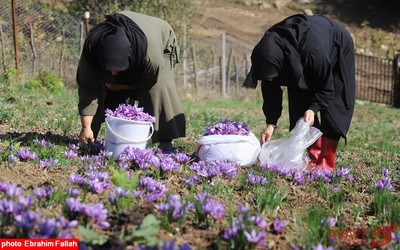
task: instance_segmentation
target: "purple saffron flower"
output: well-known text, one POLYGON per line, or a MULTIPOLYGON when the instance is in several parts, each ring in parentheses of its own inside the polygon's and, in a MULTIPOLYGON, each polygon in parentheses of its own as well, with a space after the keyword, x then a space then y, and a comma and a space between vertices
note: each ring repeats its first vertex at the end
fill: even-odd
POLYGON ((393 232, 391 234, 393 241, 396 245, 400 245, 400 234, 393 232))
POLYGON ((201 176, 210 180, 214 177, 218 176, 225 175, 227 179, 231 179, 237 172, 237 164, 234 162, 217 161, 213 161, 209 163, 202 161, 198 161, 200 162, 195 162, 190 166, 189 167, 192 171, 196 172, 197 175, 201 176))
POLYGON ((162 203, 154 206, 165 216, 166 215, 171 215, 174 220, 181 218, 185 216, 186 212, 192 208, 194 206, 189 202, 185 201, 181 201, 178 195, 169 195, 166 203, 162 203))
POLYGON ((68 193, 70 197, 78 197, 80 194, 80 190, 76 188, 72 188, 74 187, 70 188, 69 187, 68 193))
POLYGON ((261 168, 269 172, 278 172, 276 171, 280 168, 277 166, 269 163, 265 163, 261 165, 261 168))
POLYGON ((384 177, 388 177, 390 175, 391 171, 389 169, 383 168, 382 171, 382 176, 384 177))
POLYGON ((32 197, 28 196, 28 197, 21 196, 18 198, 18 202, 21 206, 22 204, 22 207, 27 208, 34 204, 34 199, 32 197))
POLYGON ((175 250, 175 240, 172 240, 172 241, 168 243, 168 242, 165 241, 163 242, 161 250, 175 250))
POLYGON ((87 181, 87 179, 81 176, 74 173, 71 173, 69 177, 69 179, 74 185, 78 185, 81 186, 86 185, 87 181))
POLYGON ((9 162, 11 163, 15 163, 19 161, 19 158, 14 154, 10 154, 8 157, 9 162))
MULTIPOLYGON (((59 231, 57 238, 60 239, 72 239, 73 237, 72 233, 68 231, 60 230, 62 231, 59 231)), ((81 249, 80 247, 79 249, 81 249)))
POLYGON ((104 208, 104 204, 102 203, 98 203, 94 205, 85 205, 85 210, 84 208, 85 213, 88 217, 92 218, 95 220, 95 224, 99 226, 100 228, 105 229, 109 227, 110 225, 107 221, 106 222, 108 210, 104 208))
POLYGON ((79 151, 80 147, 78 145, 71 143, 69 143, 69 147, 72 151, 77 152, 79 151))
POLYGON ((205 205, 204 209, 207 213, 211 214, 214 219, 220 219, 224 218, 225 214, 225 210, 223 204, 215 201, 216 200, 209 199, 207 204, 205 205))
POLYGON ((329 218, 328 218, 322 221, 323 224, 328 227, 331 228, 335 226, 337 221, 336 220, 336 219, 331 217, 329 218))
POLYGON ((229 229, 224 231, 222 235, 223 238, 227 240, 233 239, 237 234, 238 232, 238 228, 233 226, 229 229))
POLYGON ((11 183, 5 182, 0 182, 0 192, 6 192, 7 191, 10 184, 11 183))
POLYGON ((5 192, 6 192, 8 198, 12 198, 21 196, 23 190, 21 189, 23 188, 16 186, 18 185, 13 184, 9 184, 6 188, 5 192))
POLYGON ((111 158, 112 154, 112 152, 108 152, 104 150, 101 150, 99 154, 100 157, 105 158, 111 158))
POLYGON ((335 249, 331 246, 325 248, 321 243, 319 244, 318 245, 313 247, 312 249, 315 250, 333 250, 335 249))
POLYGON ((57 224, 58 227, 64 229, 69 229, 76 228, 78 226, 79 222, 76 220, 68 221, 64 216, 60 216, 58 219, 57 224))
POLYGON ((124 189, 120 187, 116 187, 114 190, 114 192, 118 198, 122 198, 128 195, 129 195, 130 192, 129 191, 124 189))
POLYGON ((73 215, 76 214, 84 213, 85 211, 85 206, 80 203, 80 201, 79 201, 74 198, 71 197, 66 199, 66 204, 69 209, 69 210, 73 215))
POLYGON ((303 174, 299 172, 295 172, 293 175, 293 181, 294 185, 299 186, 301 186, 305 185, 305 180, 303 174))
POLYGON ((145 192, 141 190, 135 190, 133 193, 133 197, 137 199, 138 198, 139 198, 144 195, 145 192))
POLYGON ((94 193, 98 194, 103 192, 109 188, 109 184, 98 180, 99 179, 97 179, 89 181, 89 186, 91 191, 94 193))
POLYGON ((208 196, 207 192, 202 192, 195 195, 195 199, 199 202, 202 208, 203 213, 206 215, 210 214, 215 219, 220 219, 224 217, 225 215, 224 207, 222 203, 219 203, 208 197, 208 196))
POLYGON ((248 124, 232 121, 230 121, 226 119, 227 120, 222 120, 218 123, 213 125, 209 125, 203 134, 203 136, 214 135, 239 135, 248 136, 250 133, 250 131, 247 125, 248 124))
POLYGON ((338 170, 337 169, 336 176, 339 177, 343 177, 347 176, 350 172, 351 171, 350 167, 346 168, 342 168, 338 170))
POLYGON ((129 147, 128 145, 122 152, 119 156, 117 160, 119 163, 123 163, 127 162, 131 163, 132 167, 137 168, 139 168, 143 170, 149 169, 151 166, 153 164, 158 160, 154 155, 154 153, 152 149, 142 149, 134 147, 129 147))
POLYGON ((16 151, 16 155, 18 156, 20 160, 35 160, 39 157, 38 156, 35 152, 30 152, 29 150, 21 149, 16 151))
POLYGON ((24 231, 28 231, 32 230, 36 223, 40 218, 40 215, 31 211, 32 210, 27 210, 25 211, 24 211, 20 214, 14 216, 15 221, 17 228, 18 228, 24 231))
POLYGON ((139 182, 142 187, 146 190, 146 201, 149 202, 153 202, 160 198, 164 197, 166 192, 168 191, 168 190, 165 185, 161 183, 156 181, 150 177, 146 177, 142 176, 139 182))
POLYGON ((266 235, 266 231, 264 230, 258 232, 253 228, 250 233, 246 231, 244 231, 244 235, 245 235, 248 241, 254 244, 261 246, 266 246, 266 243, 262 241, 265 239, 266 235))
POLYGON ((247 214, 250 210, 250 208, 246 206, 240 205, 238 205, 237 208, 239 213, 242 214, 247 214))
POLYGON ((120 187, 116 187, 113 191, 113 192, 108 198, 109 202, 113 205, 115 205, 117 199, 119 199, 125 197, 131 193, 129 191, 124 189, 120 187))
POLYGON ((11 200, 3 199, 4 200, 0 200, 0 213, 7 214, 11 214, 15 213, 19 211, 19 207, 17 203, 11 200))
POLYGON ((181 164, 185 164, 191 161, 191 159, 188 155, 184 153, 179 153, 179 152, 173 155, 175 156, 177 162, 181 164))
POLYGON ((250 185, 254 185, 261 184, 262 186, 266 185, 267 181, 268 182, 266 178, 251 174, 250 172, 247 176, 246 183, 250 185))
POLYGON ((391 178, 389 177, 383 177, 377 181, 375 185, 375 188, 379 190, 380 188, 380 190, 384 190, 385 189, 389 191, 393 191, 395 190, 393 186, 391 184, 391 178))
POLYGON ((287 224, 283 222, 278 218, 276 218, 273 224, 273 228, 274 232, 278 233, 278 234, 282 232, 284 229, 286 225, 287 224))
POLYGON ((46 199, 50 197, 50 196, 53 192, 53 188, 49 186, 45 186, 43 187, 39 187, 34 189, 32 192, 39 200, 44 199, 46 199))
POLYGON ((125 104, 121 104, 113 111, 107 108, 105 111, 106 116, 112 116, 125 119, 128 120, 133 120, 138 121, 149 122, 154 123, 156 120, 156 118, 144 112, 144 108, 133 105, 125 104))
POLYGON ((353 181, 354 179, 353 175, 352 174, 348 174, 350 175, 347 175, 346 180, 349 181, 353 181))
POLYGON ((199 177, 197 175, 193 175, 191 176, 187 179, 183 179, 183 181, 186 185, 191 186, 195 186, 199 184, 199 177))
POLYGON ((40 140, 40 141, 37 139, 35 139, 34 142, 35 143, 40 146, 43 147, 49 148, 51 149, 54 145, 44 139, 40 140))
POLYGON ((249 221, 254 222, 259 228, 264 229, 268 226, 267 222, 259 215, 255 215, 257 216, 253 216, 249 218, 249 221))
POLYGON ((176 172, 180 171, 181 167, 179 163, 175 161, 173 154, 165 154, 161 157, 159 157, 160 162, 159 163, 159 167, 162 171, 167 172, 176 172))
POLYGON ((77 157, 77 153, 75 151, 71 150, 67 151, 66 152, 65 150, 64 155, 66 159, 71 159, 77 157))
POLYGON ((179 249, 180 250, 192 250, 192 249, 189 244, 186 243, 182 245, 181 246, 179 249))
POLYGON ((97 171, 90 171, 87 175, 90 180, 97 180, 103 182, 108 180, 109 179, 109 175, 108 172, 100 172, 96 170, 97 171))
POLYGON ((341 188, 338 184, 335 184, 331 185, 331 188, 334 193, 335 193, 341 190, 341 188))
POLYGON ((52 238, 56 236, 58 232, 58 230, 55 219, 53 218, 49 219, 44 219, 44 221, 40 223, 38 223, 39 232, 38 235, 35 236, 38 238, 52 238))
POLYGON ((60 164, 58 159, 53 160, 51 157, 50 159, 46 160, 40 160, 39 163, 39 167, 43 169, 43 168, 47 168, 52 167, 59 166, 60 164))

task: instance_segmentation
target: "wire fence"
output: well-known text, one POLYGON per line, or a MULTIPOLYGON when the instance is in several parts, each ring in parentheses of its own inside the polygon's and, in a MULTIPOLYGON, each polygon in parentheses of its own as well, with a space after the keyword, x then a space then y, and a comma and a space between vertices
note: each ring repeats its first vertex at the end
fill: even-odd
MULTIPOLYGON (((35 4, 22 0, 15 0, 11 1, 0 1, 0 47, 1 51, 0 58, 1 65, 0 74, 16 67, 22 79, 37 76, 40 71, 46 71, 56 73, 64 83, 68 85, 75 84, 75 78, 76 70, 87 29, 87 19, 80 20, 73 16, 56 11, 43 5, 35 4), (15 8, 15 15, 12 14, 15 8)), ((214 48, 198 49, 194 43, 189 44, 186 31, 182 37, 180 47, 182 51, 181 56, 181 63, 177 65, 176 75, 178 86, 195 93, 199 93, 212 90, 217 94, 224 95, 238 93, 239 81, 243 81, 247 71, 246 55, 240 57, 230 50, 228 59, 226 50, 221 52, 221 48, 214 48)), ((229 49, 224 42, 225 50, 229 49)))
POLYGON ((79 58, 84 35, 84 31, 83 22, 69 15, 54 11, 46 6, 35 4, 22 0, 14 1, 0 1, 0 31, 1 61, 2 65, 0 72, 4 72, 17 66, 23 77, 28 77, 37 75, 41 71, 47 71, 56 73, 65 83, 71 83, 74 81, 77 62, 79 58), (15 2, 15 15, 13 16, 13 9, 12 2, 15 2), (16 33, 16 39, 13 38, 16 33))

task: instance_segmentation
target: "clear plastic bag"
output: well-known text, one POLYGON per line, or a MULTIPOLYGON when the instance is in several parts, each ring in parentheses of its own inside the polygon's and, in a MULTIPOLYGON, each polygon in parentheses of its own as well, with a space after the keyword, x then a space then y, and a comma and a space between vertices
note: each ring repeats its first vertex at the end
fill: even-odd
POLYGON ((315 142, 322 134, 320 130, 314 127, 310 127, 308 123, 304 121, 304 118, 300 118, 297 122, 295 128, 291 131, 291 135, 286 138, 282 138, 275 140, 271 140, 263 144, 259 156, 260 163, 263 164, 267 163, 274 165, 280 168, 285 168, 297 171, 303 171, 307 166, 310 160, 308 155, 307 148, 315 142))
POLYGON ((197 153, 200 159, 207 162, 215 161, 215 160, 236 162, 239 166, 248 167, 254 164, 257 159, 261 149, 259 140, 255 136, 252 132, 248 136, 238 135, 212 135, 202 136, 198 141, 199 146, 197 153))

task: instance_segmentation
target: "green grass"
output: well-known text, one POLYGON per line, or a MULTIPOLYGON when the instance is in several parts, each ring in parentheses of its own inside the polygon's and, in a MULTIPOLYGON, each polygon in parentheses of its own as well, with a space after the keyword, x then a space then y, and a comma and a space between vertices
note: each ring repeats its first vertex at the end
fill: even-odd
MULTIPOLYGON (((233 214, 238 200, 242 201, 258 212, 269 218, 283 216, 282 220, 290 221, 291 225, 286 238, 309 248, 319 243, 329 245, 326 235, 329 231, 320 221, 332 217, 338 220, 338 228, 352 228, 367 221, 371 227, 393 223, 399 220, 400 204, 398 191, 383 195, 372 190, 373 184, 380 176, 382 168, 390 169, 395 188, 399 188, 398 181, 400 162, 400 110, 380 105, 365 103, 357 103, 353 120, 348 135, 348 143, 340 142, 337 157, 337 167, 350 167, 356 180, 354 184, 341 184, 341 190, 334 194, 329 185, 322 183, 308 184, 302 187, 297 187, 272 172, 264 172, 259 168, 242 169, 236 180, 230 181, 215 179, 213 187, 203 182, 201 190, 206 190, 212 197, 225 202, 226 214, 233 214), (267 177, 268 181, 267 186, 244 187, 244 179, 248 172, 267 177), (306 199, 312 204, 302 204, 298 200, 306 199), (297 207, 291 207, 291 203, 296 201, 297 207)), ((11 169, 15 167, 8 162, 8 155, 12 152, 6 149, 11 144, 15 150, 23 147, 38 153, 40 159, 47 158, 59 159, 64 171, 69 167, 83 171, 77 161, 68 161, 62 156, 68 148, 68 142, 77 142, 80 126, 77 108, 77 89, 66 89, 54 91, 34 90, 25 89, 23 85, 0 83, 0 125, 2 129, 0 135, 0 164, 11 169), (55 144, 51 150, 37 145, 32 141, 51 138, 51 142, 55 144)), ((187 120, 187 137, 177 139, 176 144, 191 156, 197 149, 197 141, 208 125, 216 123, 224 119, 233 120, 247 123, 252 132, 257 136, 261 133, 265 125, 265 118, 262 112, 262 98, 259 89, 253 91, 245 90, 240 97, 215 98, 190 98, 182 95, 182 104, 187 120)), ((120 173, 110 171, 114 184, 130 190, 137 186, 137 178, 130 182, 120 173)), ((289 135, 287 108, 286 104, 274 139, 289 135)), ((189 190, 177 189, 182 199, 199 191, 193 188, 189 190)), ((58 202, 65 197, 65 189, 59 189, 53 197, 52 202, 58 202)), ((138 205, 137 201, 127 200, 118 205, 124 209, 138 205)), ((81 228, 90 239, 104 241, 101 235, 94 235, 90 232, 81 228)), ((189 172, 187 167, 176 178, 187 177, 189 172)), ((115 167, 112 162, 107 162, 105 171, 115 167)), ((105 137, 104 125, 100 133, 100 139, 105 137)), ((167 182, 171 181, 171 176, 160 179, 167 182)), ((221 240, 216 233, 215 242, 221 240)), ((88 194, 87 199, 94 199, 88 194)), ((177 226, 171 223, 171 228, 177 226)))

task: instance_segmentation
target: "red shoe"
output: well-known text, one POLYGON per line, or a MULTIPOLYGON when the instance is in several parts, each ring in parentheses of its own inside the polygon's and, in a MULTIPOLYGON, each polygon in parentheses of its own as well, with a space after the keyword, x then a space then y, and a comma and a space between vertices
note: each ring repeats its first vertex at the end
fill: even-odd
POLYGON ((318 158, 321 152, 321 142, 322 140, 320 136, 312 145, 307 148, 308 154, 309 152, 310 161, 307 168, 310 169, 310 170, 315 168, 317 163, 318 158))
POLYGON ((322 168, 323 168, 329 171, 333 171, 335 166, 335 161, 337 148, 338 146, 339 140, 332 140, 325 137, 322 137, 321 153, 320 154, 317 161, 317 167, 322 168))

